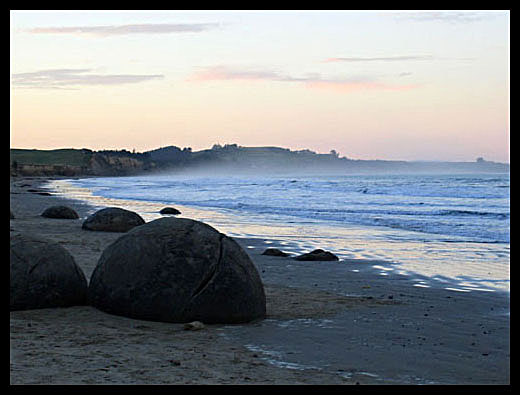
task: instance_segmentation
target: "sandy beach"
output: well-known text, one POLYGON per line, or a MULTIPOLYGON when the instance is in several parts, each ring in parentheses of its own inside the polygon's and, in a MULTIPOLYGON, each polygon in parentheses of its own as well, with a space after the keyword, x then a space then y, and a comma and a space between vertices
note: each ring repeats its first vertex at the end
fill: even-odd
MULTIPOLYGON (((204 329, 196 331, 185 330, 184 325, 135 320, 107 314, 89 306, 10 312, 10 384, 485 384, 506 385, 510 383, 510 331, 509 294, 505 292, 462 292, 432 287, 419 287, 408 277, 376 270, 377 261, 361 260, 344 260, 337 262, 300 262, 287 258, 260 255, 268 247, 284 248, 258 239, 236 239, 252 258, 262 278, 267 296, 267 317, 264 321, 238 325, 206 325, 204 329)), ((121 233, 82 231, 81 225, 91 207, 84 203, 55 196, 42 195, 28 190, 40 190, 45 178, 11 178, 10 204, 14 217, 10 223, 11 233, 31 233, 58 242, 70 252, 88 279, 105 247, 120 237, 121 233), (64 204, 75 209, 81 218, 75 220, 42 218, 41 214, 48 206, 64 204)))

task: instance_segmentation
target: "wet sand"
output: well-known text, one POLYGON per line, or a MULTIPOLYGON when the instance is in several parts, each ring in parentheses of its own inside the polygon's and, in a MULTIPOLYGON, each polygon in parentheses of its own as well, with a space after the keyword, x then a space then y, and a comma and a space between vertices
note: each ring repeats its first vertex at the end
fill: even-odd
MULTIPOLYGON (((509 294, 504 292, 457 292, 444 289, 419 287, 408 277, 393 274, 383 275, 373 267, 379 262, 364 260, 329 262, 300 262, 285 258, 262 256, 261 252, 268 247, 280 247, 258 239, 236 239, 250 255, 262 278, 267 296, 267 317, 264 321, 241 325, 208 325, 199 331, 186 331, 183 325, 136 320, 107 314, 88 306, 10 312, 10 384, 500 384, 510 384, 510 355, 509 294)), ((103 249, 122 235, 118 233, 82 231, 81 224, 91 207, 78 201, 37 194, 28 189, 39 190, 44 179, 11 178, 11 210, 16 218, 10 222, 11 233, 29 232, 58 242, 68 250, 89 278, 103 249), (44 209, 54 204, 67 204, 80 214, 80 220, 47 219, 40 216, 44 209)))

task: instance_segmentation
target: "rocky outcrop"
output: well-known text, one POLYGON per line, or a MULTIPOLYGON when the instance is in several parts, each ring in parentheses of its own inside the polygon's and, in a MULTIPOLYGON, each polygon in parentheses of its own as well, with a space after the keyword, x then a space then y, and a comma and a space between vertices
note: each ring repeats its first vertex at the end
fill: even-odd
POLYGON ((242 323, 265 317, 266 309, 264 288, 257 270, 247 254, 235 241, 202 222, 181 218, 167 217, 152 221, 129 231, 104 250, 91 277, 88 296, 90 304, 108 313, 146 320, 183 323, 197 321, 208 323, 242 323))
POLYGON ((15 219, 14 215, 13 214, 11 210, 10 212, 10 219, 15 219))
POLYGON ((149 164, 137 159, 129 157, 112 155, 97 153, 93 153, 89 162, 89 170, 92 175, 112 176, 137 174, 149 169, 148 168, 149 164))
POLYGON ((137 226, 144 224, 146 222, 137 213, 127 210, 115 207, 108 207, 100 210, 89 216, 82 224, 82 229, 94 231, 119 232, 125 232, 137 226))
POLYGON ((82 305, 86 304, 87 288, 87 281, 85 275, 65 248, 58 244, 28 235, 11 235, 10 244, 10 310, 21 310, 82 305))
POLYGON ((309 253, 303 254, 294 258, 295 260, 302 261, 338 261, 339 259, 338 257, 330 252, 322 250, 323 249, 317 249, 309 253))
POLYGON ((134 154, 124 151, 109 151, 95 152, 85 149, 81 150, 65 149, 47 151, 31 150, 23 150, 11 149, 12 158, 10 169, 11 176, 28 176, 32 177, 49 176, 66 176, 68 177, 90 175, 99 176, 115 176, 137 174, 149 171, 155 168, 156 164, 149 160, 142 154, 134 154))
POLYGON ((41 215, 42 217, 60 219, 78 219, 79 215, 72 208, 65 206, 51 206, 44 211, 41 215))

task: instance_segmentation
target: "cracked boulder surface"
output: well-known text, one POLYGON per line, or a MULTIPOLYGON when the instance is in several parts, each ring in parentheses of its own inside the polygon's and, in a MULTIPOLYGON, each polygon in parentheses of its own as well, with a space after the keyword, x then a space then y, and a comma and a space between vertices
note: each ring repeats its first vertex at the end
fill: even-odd
POLYGON ((245 251, 235 241, 208 225, 191 219, 169 217, 155 220, 135 228, 122 236, 104 250, 91 277, 88 293, 89 304, 108 313, 144 320, 181 323, 196 321, 207 323, 243 323, 264 318, 266 313, 266 303, 264 289, 258 271, 245 251))
POLYGON ((81 268, 75 263, 74 259, 66 249, 57 243, 48 241, 26 234, 17 234, 10 237, 10 311, 58 307, 67 307, 77 305, 85 305, 87 300, 87 280, 81 268))

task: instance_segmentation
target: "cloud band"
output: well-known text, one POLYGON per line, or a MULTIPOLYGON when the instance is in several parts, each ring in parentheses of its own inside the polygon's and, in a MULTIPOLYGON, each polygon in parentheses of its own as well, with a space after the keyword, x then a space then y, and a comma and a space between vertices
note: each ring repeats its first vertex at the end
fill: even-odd
POLYGON ((88 35, 102 37, 133 34, 164 34, 173 33, 200 32, 216 28, 220 25, 216 23, 200 23, 198 24, 137 24, 119 25, 97 26, 56 27, 41 27, 28 29, 27 32, 35 34, 63 34, 88 35))
POLYGON ((122 74, 106 75, 90 73, 92 69, 52 69, 33 72, 12 74, 12 84, 17 87, 34 88, 58 88, 75 87, 89 85, 116 85, 136 83, 157 79, 163 79, 164 75, 140 75, 122 74))

